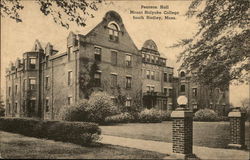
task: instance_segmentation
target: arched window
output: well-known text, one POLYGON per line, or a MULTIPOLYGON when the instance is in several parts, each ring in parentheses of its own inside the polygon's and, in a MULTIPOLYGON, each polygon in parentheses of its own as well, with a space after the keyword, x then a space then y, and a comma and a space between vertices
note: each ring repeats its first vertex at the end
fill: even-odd
POLYGON ((183 70, 180 74, 181 77, 185 77, 185 72, 183 70))
POLYGON ((118 25, 114 23, 110 23, 108 26, 109 32, 109 39, 112 41, 118 41, 119 29, 118 25))

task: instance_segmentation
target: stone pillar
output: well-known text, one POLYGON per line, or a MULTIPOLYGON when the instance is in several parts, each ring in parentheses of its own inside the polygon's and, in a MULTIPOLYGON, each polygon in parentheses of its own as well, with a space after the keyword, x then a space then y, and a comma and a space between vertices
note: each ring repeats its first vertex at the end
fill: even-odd
POLYGON ((229 148, 244 149, 246 147, 245 144, 245 113, 243 113, 241 112, 239 107, 236 108, 235 108, 230 112, 229 112, 228 116, 230 120, 230 144, 228 146, 229 148))
POLYGON ((193 112, 191 111, 186 110, 182 108, 177 108, 177 110, 173 111, 171 115, 171 117, 173 120, 173 129, 172 127, 173 133, 172 139, 173 143, 173 153, 180 156, 185 159, 186 158, 195 156, 193 154, 193 112))

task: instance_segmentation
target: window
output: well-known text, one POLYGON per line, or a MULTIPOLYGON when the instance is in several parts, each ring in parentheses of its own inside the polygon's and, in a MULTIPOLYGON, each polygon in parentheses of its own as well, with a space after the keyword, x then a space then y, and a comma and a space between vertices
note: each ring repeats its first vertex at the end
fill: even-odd
POLYGON ((171 98, 173 95, 173 89, 169 89, 169 93, 168 93, 171 98))
POLYGON ((158 58, 157 56, 155 59, 155 63, 158 64, 159 63, 158 58))
POLYGON ((168 89, 166 88, 165 87, 163 92, 165 96, 166 95, 168 94, 168 89))
POLYGON ((185 72, 183 70, 180 74, 181 77, 185 77, 185 72))
POLYGON ((9 87, 9 88, 8 92, 10 97, 11 94, 11 87, 9 87))
POLYGON ((68 85, 71 85, 72 83, 72 71, 68 71, 68 85))
POLYGON ((180 92, 185 92, 185 85, 181 85, 180 92))
POLYGON ((126 88, 131 88, 132 77, 128 77, 127 75, 126 80, 126 88))
POLYGON ((18 90, 18 86, 16 84, 15 86, 15 95, 17 95, 18 90))
POLYGON ((101 73, 100 72, 96 72, 94 76, 94 81, 96 82, 94 82, 96 87, 102 86, 101 85, 101 73))
POLYGON ((193 96, 195 96, 196 98, 197 94, 197 88, 192 88, 192 92, 193 96))
POLYGON ((36 88, 36 79, 29 79, 29 85, 31 90, 35 90, 36 88))
POLYGON ((150 71, 148 69, 146 72, 147 79, 150 79, 150 71))
POLYGON ((151 92, 154 92, 155 91, 155 87, 153 86, 151 86, 151 92))
POLYGON ((151 71, 151 79, 154 80, 155 78, 155 71, 151 71))
POLYGON ((68 60, 71 60, 71 56, 73 53, 73 46, 69 46, 71 47, 68 47, 68 60))
POLYGON ((17 106, 18 106, 17 102, 15 102, 14 111, 14 113, 17 113, 17 106))
POLYGON ((165 82, 169 81, 167 80, 168 76, 167 78, 167 73, 164 73, 164 82, 165 82))
POLYGON ((111 87, 116 87, 117 85, 117 75, 115 74, 111 74, 111 87))
POLYGON ((117 52, 115 51, 111 51, 111 64, 113 65, 117 65, 117 52))
POLYGON ((28 59, 30 60, 30 69, 35 69, 36 67, 36 58, 32 58, 28 59))
POLYGON ((26 113, 26 107, 27 103, 26 105, 26 100, 23 100, 22 112, 25 113, 26 113))
POLYGON ((159 81, 160 80, 159 76, 159 72, 157 70, 156 73, 156 80, 159 81))
POLYGON ((149 62, 150 62, 150 55, 147 54, 146 57, 146 61, 149 62))
POLYGON ((131 66, 132 62, 132 56, 127 54, 125 60, 126 66, 129 67, 131 66))
POLYGON ((23 91, 27 90, 26 89, 26 79, 24 79, 23 82, 23 91))
POLYGON ((173 80, 173 74, 169 74, 169 82, 171 83, 173 80))
POLYGON ((153 56, 151 56, 151 62, 154 63, 155 63, 155 57, 153 56))
POLYGON ((125 104, 125 106, 130 107, 132 103, 132 102, 131 98, 127 98, 125 104))
POLYGON ((113 23, 112 23, 108 26, 109 32, 109 40, 112 41, 117 42, 118 40, 119 30, 117 25, 113 23))
POLYGON ((33 99, 29 101, 28 112, 28 117, 30 117, 34 114, 36 105, 36 100, 33 99))
POLYGON ((166 65, 166 60, 164 59, 162 59, 162 65, 166 66, 164 65, 166 65))
POLYGON ((72 103, 72 97, 70 95, 67 100, 68 101, 68 105, 71 105, 72 103))
POLYGON ((94 59, 97 61, 101 61, 101 48, 99 48, 95 47, 94 52, 94 59))
POLYGON ((50 99, 46 98, 45 103, 45 111, 48 112, 49 112, 49 100, 50 99))
POLYGON ((142 60, 144 63, 145 59, 145 54, 142 54, 142 60))
POLYGON ((147 92, 150 92, 150 86, 147 86, 147 92))
POLYGON ((45 78, 45 89, 48 89, 49 85, 49 77, 47 75, 45 78))

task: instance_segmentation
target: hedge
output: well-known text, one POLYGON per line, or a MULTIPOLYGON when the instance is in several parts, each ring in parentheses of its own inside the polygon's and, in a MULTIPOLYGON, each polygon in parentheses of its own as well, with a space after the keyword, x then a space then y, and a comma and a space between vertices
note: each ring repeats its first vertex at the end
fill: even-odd
POLYGON ((99 139, 99 135, 101 134, 101 131, 97 124, 93 123, 81 122, 77 122, 55 121, 46 121, 33 119, 23 118, 0 118, 0 130, 10 132, 22 134, 22 135, 27 136, 39 138, 43 138, 53 140, 73 143, 83 145, 89 145, 99 139))

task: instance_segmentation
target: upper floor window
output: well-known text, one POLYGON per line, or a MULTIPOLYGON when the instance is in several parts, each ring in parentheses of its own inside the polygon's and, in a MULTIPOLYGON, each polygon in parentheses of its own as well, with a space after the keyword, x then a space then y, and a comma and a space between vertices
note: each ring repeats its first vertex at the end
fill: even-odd
POLYGON ((94 81, 96 82, 94 82, 96 87, 99 87, 101 84, 101 73, 100 72, 96 72, 94 76, 94 81))
POLYGON ((155 71, 151 71, 151 79, 154 80, 155 78, 155 71))
POLYGON ((9 97, 11 94, 11 87, 9 87, 8 89, 9 97))
POLYGON ((146 72, 147 79, 150 79, 150 71, 148 69, 146 72))
POLYGON ((197 88, 192 88, 192 92, 193 96, 195 96, 196 98, 197 94, 197 88))
POLYGON ((72 83, 72 71, 68 71, 68 85, 71 85, 72 83))
POLYGON ((27 90, 26 89, 26 79, 24 79, 23 82, 23 91, 27 90))
POLYGON ((127 54, 126 53, 126 57, 125 60, 126 66, 130 67, 132 63, 132 56, 127 54))
POLYGON ((116 42, 120 39, 118 37, 119 33, 119 29, 117 24, 113 23, 112 23, 108 25, 109 33, 109 39, 110 41, 114 41, 116 42))
POLYGON ((96 61, 101 61, 101 48, 99 48, 95 47, 94 53, 94 57, 96 61))
POLYGON ((113 65, 117 65, 117 52, 115 51, 111 51, 111 64, 113 65))
POLYGON ((153 86, 151 86, 151 92, 154 92, 155 91, 155 87, 153 86))
POLYGON ((31 90, 35 90, 36 88, 36 79, 34 77, 33 79, 29 79, 29 85, 31 90))
POLYGON ((168 93, 171 98, 173 95, 173 89, 169 89, 169 93, 168 93))
POLYGON ((146 61, 149 62, 150 62, 150 55, 148 53, 146 56, 146 61))
POLYGON ((71 60, 71 56, 73 52, 73 46, 69 46, 71 47, 68 47, 68 60, 71 60))
POLYGON ((180 92, 185 92, 185 85, 181 85, 180 90, 180 92))
POLYGON ((35 69, 36 67, 36 58, 32 58, 28 59, 30 60, 30 69, 35 69))
POLYGON ((145 54, 143 52, 142 56, 142 60, 144 63, 145 59, 145 54))
POLYGON ((166 65, 166 60, 164 58, 162 61, 162 65, 166 66, 164 65, 166 65))
POLYGON ((132 84, 131 86, 132 82, 132 77, 127 76, 126 79, 126 86, 125 87, 127 88, 131 88, 132 84))
POLYGON ((169 81, 167 79, 167 73, 164 73, 164 82, 165 82, 169 81))
POLYGON ((147 86, 146 88, 147 92, 150 92, 150 86, 147 86))
POLYGON ((151 62, 154 63, 155 63, 155 57, 153 56, 151 56, 151 62))
POLYGON ((155 57, 155 63, 158 64, 158 57, 155 57))
POLYGON ((181 77, 185 77, 185 72, 183 71, 181 71, 180 75, 181 77))
POLYGON ((15 94, 17 94, 18 90, 18 86, 16 84, 15 86, 15 94))
POLYGON ((173 80, 173 74, 169 74, 169 82, 171 83, 173 80))
POLYGON ((45 78, 45 88, 48 89, 49 85, 49 77, 47 75, 45 78))

